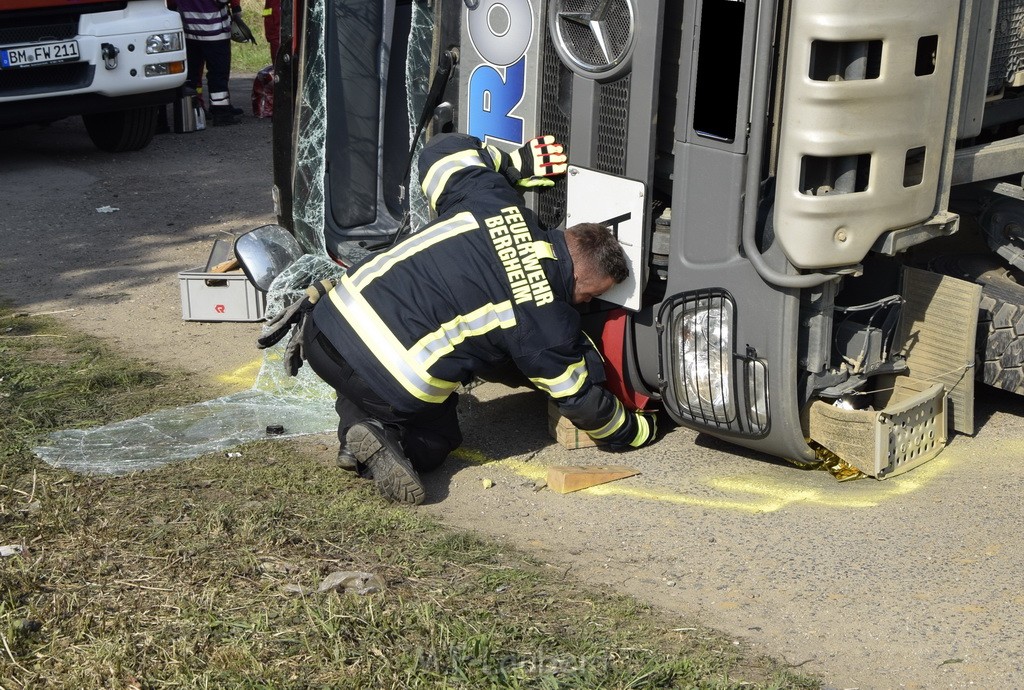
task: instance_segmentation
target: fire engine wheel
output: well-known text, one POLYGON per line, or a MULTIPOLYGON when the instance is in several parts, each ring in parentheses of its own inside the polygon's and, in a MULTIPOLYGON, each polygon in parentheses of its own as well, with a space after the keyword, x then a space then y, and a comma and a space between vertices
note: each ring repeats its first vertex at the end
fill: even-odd
POLYGON ((111 152, 121 152, 139 150, 147 146, 156 132, 159 106, 149 106, 122 111, 82 115, 87 132, 94 144, 101 150, 111 152))
POLYGON ((992 256, 969 256, 947 257, 934 267, 941 272, 980 284, 982 289, 977 337, 977 379, 989 385, 1018 394, 1024 394, 1024 285, 1018 282, 1013 271, 1007 269, 992 256))

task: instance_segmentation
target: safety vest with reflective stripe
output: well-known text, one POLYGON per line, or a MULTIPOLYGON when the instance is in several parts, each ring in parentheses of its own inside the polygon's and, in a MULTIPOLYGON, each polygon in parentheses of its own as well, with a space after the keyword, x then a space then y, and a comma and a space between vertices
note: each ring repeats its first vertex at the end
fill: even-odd
POLYGON ((368 257, 351 268, 327 298, 319 301, 312 315, 320 329, 345 360, 393 407, 409 413, 443 401, 462 383, 468 383, 474 376, 511 360, 535 385, 574 413, 597 436, 616 438, 627 431, 630 416, 615 397, 593 381, 604 377, 586 364, 593 347, 581 333, 579 312, 571 305, 573 267, 562 231, 545 231, 495 164, 495 159, 476 139, 463 135, 436 136, 420 155, 421 183, 438 219, 387 251, 368 257))

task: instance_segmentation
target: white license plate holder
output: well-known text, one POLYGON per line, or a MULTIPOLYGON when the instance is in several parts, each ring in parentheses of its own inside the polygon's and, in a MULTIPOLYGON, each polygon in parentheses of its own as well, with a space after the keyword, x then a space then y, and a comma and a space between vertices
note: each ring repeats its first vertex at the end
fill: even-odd
POLYGON ((0 69, 15 69, 42 65, 76 61, 80 59, 78 42, 73 40, 0 48, 0 69))

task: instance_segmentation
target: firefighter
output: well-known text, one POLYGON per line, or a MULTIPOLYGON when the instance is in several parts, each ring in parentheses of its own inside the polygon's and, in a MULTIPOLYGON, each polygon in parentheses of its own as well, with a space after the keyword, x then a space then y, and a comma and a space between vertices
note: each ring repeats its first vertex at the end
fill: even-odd
POLYGON ((209 89, 209 113, 213 126, 237 124, 242 110, 231 105, 229 90, 231 58, 232 14, 240 17, 241 9, 240 0, 170 0, 169 7, 180 12, 185 33, 187 68, 186 85, 202 93, 204 64, 206 69, 209 89))
POLYGON ((563 231, 543 229, 514 187, 553 186, 550 177, 565 173, 568 163, 562 147, 549 136, 538 137, 510 154, 461 133, 433 137, 420 156, 421 185, 438 219, 389 250, 366 258, 349 269, 334 288, 318 284, 303 309, 310 313, 296 331, 304 358, 321 378, 337 390, 339 466, 372 478, 383 495, 391 500, 419 505, 425 493, 418 473, 433 470, 462 442, 456 411, 458 386, 511 362, 538 389, 547 393, 567 419, 612 450, 639 447, 653 441, 657 427, 653 413, 633 412, 605 388, 602 358, 581 329, 581 316, 573 305, 591 301, 627 277, 628 267, 620 244, 604 226, 583 223, 563 231))
POLYGON ((264 29, 265 37, 268 43, 271 58, 270 65, 274 64, 280 47, 281 37, 281 5, 280 0, 265 0, 265 5, 262 13, 264 24, 264 29))

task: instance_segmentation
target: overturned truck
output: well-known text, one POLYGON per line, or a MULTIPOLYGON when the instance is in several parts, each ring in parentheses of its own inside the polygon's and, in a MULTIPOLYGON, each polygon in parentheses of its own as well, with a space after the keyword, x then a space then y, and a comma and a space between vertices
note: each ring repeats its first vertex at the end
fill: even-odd
POLYGON ((631 278, 591 306, 585 321, 604 352, 619 392, 637 406, 658 406, 681 425, 803 465, 825 465, 838 476, 891 477, 935 456, 953 430, 972 434, 975 381, 1024 394, 1024 190, 1024 0, 452 0, 284 0, 282 49, 275 67, 275 195, 279 219, 307 249, 344 264, 389 245, 424 221, 425 207, 408 178, 417 143, 437 132, 462 131, 511 150, 538 133, 553 134, 568 147, 570 171, 553 189, 528 194, 528 203, 549 227, 594 220, 609 225, 627 249, 631 278))

